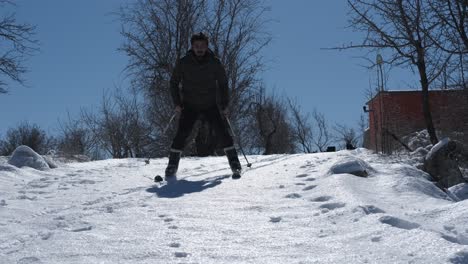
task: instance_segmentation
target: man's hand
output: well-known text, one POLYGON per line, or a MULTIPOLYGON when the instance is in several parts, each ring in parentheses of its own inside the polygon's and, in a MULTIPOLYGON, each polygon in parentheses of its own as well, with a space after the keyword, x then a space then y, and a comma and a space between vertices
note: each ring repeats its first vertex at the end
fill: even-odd
POLYGON ((225 109, 224 109, 221 111, 224 116, 227 117, 229 114, 229 112, 227 108, 225 109))
POLYGON ((184 107, 182 107, 179 105, 177 105, 175 109, 176 112, 181 113, 181 112, 183 108, 184 107))

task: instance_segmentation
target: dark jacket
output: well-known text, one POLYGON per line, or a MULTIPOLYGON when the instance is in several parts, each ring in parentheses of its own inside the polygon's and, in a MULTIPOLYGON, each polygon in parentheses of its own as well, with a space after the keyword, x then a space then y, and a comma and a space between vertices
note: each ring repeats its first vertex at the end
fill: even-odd
POLYGON ((215 105, 219 103, 220 108, 224 110, 228 107, 229 101, 229 95, 228 82, 225 70, 219 59, 215 57, 212 51, 208 50, 204 57, 199 61, 193 51, 189 50, 186 55, 177 61, 170 80, 170 88, 173 104, 182 106, 188 104, 200 108, 206 108, 215 105), (182 97, 179 91, 179 84, 182 83, 182 97))

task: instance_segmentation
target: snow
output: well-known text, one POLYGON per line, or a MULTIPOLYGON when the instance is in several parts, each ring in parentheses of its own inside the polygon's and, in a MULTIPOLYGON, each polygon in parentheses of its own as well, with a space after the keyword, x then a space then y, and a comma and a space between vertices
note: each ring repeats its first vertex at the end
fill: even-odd
POLYGON ((182 157, 177 182, 161 186, 151 181, 155 175, 164 171, 168 158, 154 159, 147 166, 142 158, 64 164, 53 170, 39 171, 28 167, 16 168, 0 158, 0 263, 468 263, 468 199, 456 202, 427 180, 427 174, 392 157, 376 155, 362 149, 330 153, 256 156, 247 156, 253 165, 240 180, 231 180, 226 157, 182 157), (364 178, 346 174, 329 174, 331 167, 352 159, 360 160, 374 169, 370 177, 364 178))
POLYGON ((23 145, 16 148, 8 162, 10 164, 20 168, 25 166, 33 168, 39 170, 46 170, 50 168, 46 160, 41 156, 29 147, 24 145, 23 145))
POLYGON ((428 160, 432 159, 432 158, 442 147, 447 146, 450 141, 450 139, 448 138, 444 138, 441 140, 435 145, 431 148, 428 154, 427 154, 425 159, 428 160))
POLYGON ((449 191, 453 194, 458 198, 463 200, 468 199, 468 184, 466 183, 460 183, 460 184, 453 186, 449 188, 449 191))

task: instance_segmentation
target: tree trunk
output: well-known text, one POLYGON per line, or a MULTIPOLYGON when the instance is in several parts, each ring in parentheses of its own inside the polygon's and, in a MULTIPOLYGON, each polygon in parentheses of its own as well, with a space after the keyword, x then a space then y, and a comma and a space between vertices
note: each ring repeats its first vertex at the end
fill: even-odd
POLYGON ((422 90, 422 105, 424 117, 426 123, 426 127, 432 144, 434 145, 438 143, 438 140, 434 126, 431 112, 430 108, 429 95, 429 82, 426 71, 426 66, 424 58, 424 53, 421 47, 418 51, 418 58, 419 56, 418 65, 418 69, 421 80, 420 79, 422 90))

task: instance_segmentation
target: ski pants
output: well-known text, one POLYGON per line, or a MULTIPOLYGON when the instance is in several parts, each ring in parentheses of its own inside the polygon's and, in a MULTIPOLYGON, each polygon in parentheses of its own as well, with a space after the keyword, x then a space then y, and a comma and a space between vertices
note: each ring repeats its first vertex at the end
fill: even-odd
POLYGON ((176 136, 174 138, 170 149, 182 151, 186 145, 186 141, 192 130, 195 122, 199 119, 200 115, 204 115, 206 119, 210 124, 210 126, 214 129, 220 145, 219 146, 224 149, 233 146, 233 139, 229 131, 229 125, 218 109, 217 105, 202 109, 192 106, 185 104, 180 115, 176 136))

